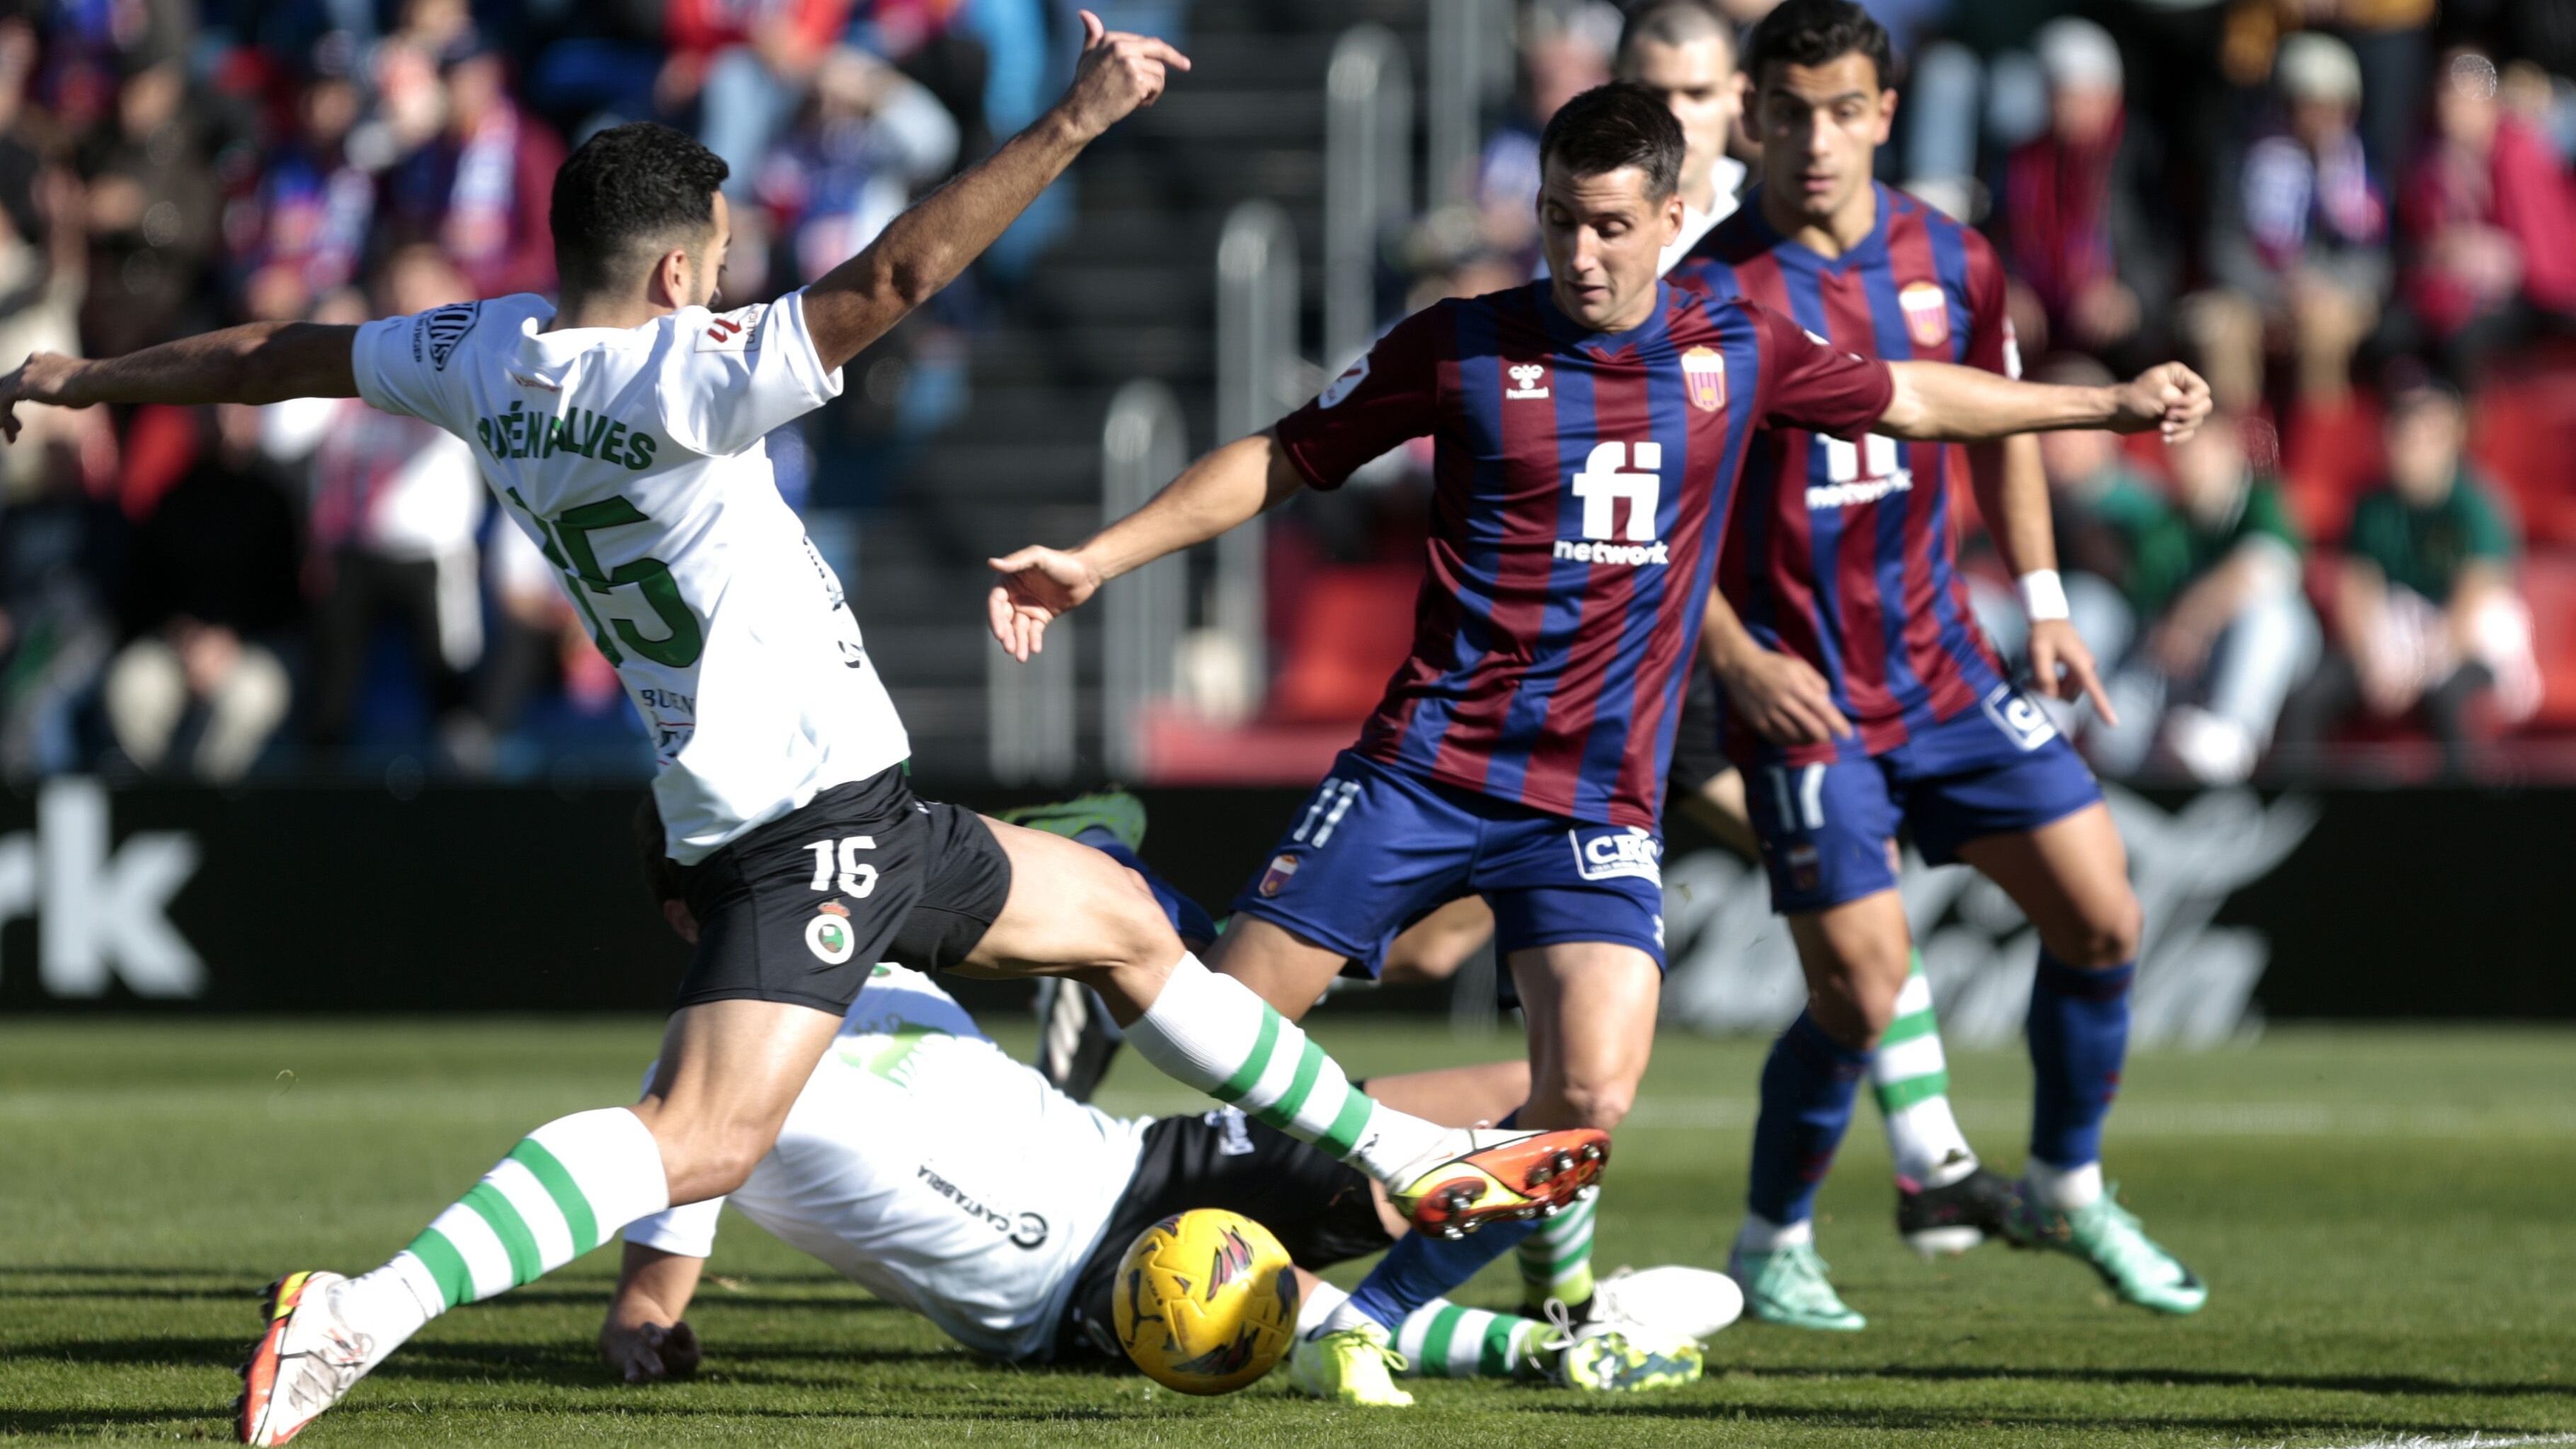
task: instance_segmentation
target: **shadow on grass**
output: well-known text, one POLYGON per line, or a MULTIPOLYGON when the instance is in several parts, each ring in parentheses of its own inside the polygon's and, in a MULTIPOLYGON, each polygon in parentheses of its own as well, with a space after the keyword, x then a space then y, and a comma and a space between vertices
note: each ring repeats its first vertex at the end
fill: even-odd
POLYGON ((1955 1409, 1919 1407, 1850 1408, 1806 1405, 1757 1405, 1634 1399, 1607 1402, 1588 1397, 1536 1398, 1515 1407, 1559 1415, 1639 1417, 1678 1421, 1772 1423, 1795 1427, 1887 1431, 2066 1431, 2069 1443, 2113 1433, 2222 1433, 2264 1439, 2305 1432, 2357 1431, 2382 1436, 2476 1433, 2509 1435, 2550 1433, 2557 1425, 2526 1426, 2439 1420, 2394 1421, 2350 1416, 2045 1414, 1995 1411, 1971 1407, 1955 1409))
POLYGON ((1768 1379, 1889 1378, 1939 1382, 1988 1380, 2342 1392, 2403 1396, 2576 1396, 2576 1382, 2501 1383, 2457 1381, 2412 1375, 2250 1373, 2178 1368, 2035 1368, 2008 1366, 1886 1364, 1845 1368, 1733 1365, 1711 1371, 1768 1379))

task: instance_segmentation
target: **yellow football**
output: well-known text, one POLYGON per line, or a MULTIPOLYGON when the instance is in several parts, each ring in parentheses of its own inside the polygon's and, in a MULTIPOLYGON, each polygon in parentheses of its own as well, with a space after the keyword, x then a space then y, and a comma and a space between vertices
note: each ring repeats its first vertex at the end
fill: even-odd
POLYGON ((1209 1395, 1231 1392, 1257 1381, 1275 1366, 1292 1345, 1301 1293, 1287 1252, 1264 1226, 1238 1213, 1200 1208, 1162 1219, 1139 1235, 1121 1261, 1113 1315, 1115 1331, 1129 1358, 1155 1381, 1185 1393, 1209 1395))

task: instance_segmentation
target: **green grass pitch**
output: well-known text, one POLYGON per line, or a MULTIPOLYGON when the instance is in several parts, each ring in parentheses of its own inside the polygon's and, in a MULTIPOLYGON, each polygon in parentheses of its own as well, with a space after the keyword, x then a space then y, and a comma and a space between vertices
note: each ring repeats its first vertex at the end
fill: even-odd
MULTIPOLYGON (((1339 1444, 2329 1445, 2576 1437, 2576 1037, 2563 1033, 2280 1030, 2247 1049, 2133 1059, 2107 1155, 2132 1207, 2214 1284, 2208 1310, 2170 1321, 2117 1305, 2070 1259, 1994 1248, 1927 1266, 1898 1245, 1875 1113, 1866 1106, 1823 1202, 1822 1244, 1869 1332, 1835 1337, 1739 1324, 1711 1342, 1709 1379, 1686 1390, 1609 1402, 1525 1386, 1430 1381, 1411 1414, 1357 1414, 1290 1397, 1283 1375, 1227 1399, 1195 1400, 1125 1377, 986 1364, 737 1221, 693 1320, 709 1342, 709 1371, 693 1382, 633 1389, 606 1381, 591 1347, 613 1249, 523 1291, 437 1321, 305 1436, 316 1449, 373 1444, 1339 1444)), ((625 1098, 654 1047, 655 1024, 625 1019, 563 1022, 0 1023, 0 1439, 222 1439, 259 1287, 282 1270, 374 1265, 539 1120, 625 1098)), ((1599 1237, 1603 1264, 1719 1263, 1738 1215, 1758 1044, 1667 1037, 1612 1168, 1599 1237)), ((1358 1073, 1507 1055, 1518 1043, 1330 1018, 1318 1033, 1358 1073)), ((1962 1053, 1953 1072, 1963 1119, 2000 1166, 2018 1165, 2027 1069, 2014 1053, 1962 1053)), ((1119 1110, 1187 1109, 1188 1099, 1126 1060, 1105 1099, 1119 1110)), ((1506 1262, 1462 1296, 1499 1305, 1517 1293, 1506 1262)))

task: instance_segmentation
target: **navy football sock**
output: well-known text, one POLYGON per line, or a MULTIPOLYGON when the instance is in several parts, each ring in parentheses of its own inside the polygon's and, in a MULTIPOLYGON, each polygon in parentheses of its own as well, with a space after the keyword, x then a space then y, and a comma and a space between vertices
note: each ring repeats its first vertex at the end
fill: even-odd
POLYGON ((1748 1197, 1750 1212, 1776 1227, 1802 1222, 1811 1216, 1813 1200, 1852 1117, 1859 1081, 1869 1061, 1868 1052, 1849 1049, 1829 1037, 1805 1011, 1776 1040, 1760 1080, 1761 1106, 1755 1130, 1748 1197))
POLYGON ((1392 1333, 1416 1310, 1466 1284, 1481 1268, 1504 1255, 1537 1229, 1537 1222, 1494 1222, 1461 1239, 1447 1239, 1434 1233, 1414 1232, 1397 1241, 1352 1293, 1350 1306, 1392 1333))
POLYGON ((2042 950, 2027 1019, 2027 1042, 2035 1077, 2031 1157, 2059 1169, 2077 1168, 2098 1160, 2101 1125, 2118 1090, 2130 1024, 2129 990, 2135 973, 2134 962, 2092 972, 2067 965, 2042 950))

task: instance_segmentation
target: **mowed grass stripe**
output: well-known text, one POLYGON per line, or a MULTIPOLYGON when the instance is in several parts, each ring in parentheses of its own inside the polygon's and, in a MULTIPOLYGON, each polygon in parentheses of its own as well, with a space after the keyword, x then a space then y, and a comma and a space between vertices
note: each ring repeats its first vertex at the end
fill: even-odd
MULTIPOLYGON (((734 1217, 691 1319, 708 1342, 708 1372, 695 1382, 632 1389, 608 1382, 591 1346, 617 1254, 610 1246, 531 1287, 443 1317, 301 1441, 321 1448, 384 1444, 1210 1444, 1226 1449, 1443 1443, 1988 1446, 2169 1445, 2211 1449, 2576 1441, 2576 1350, 2562 1302, 2576 1262, 2564 1201, 2576 1174, 2576 1136, 2538 1131, 2574 1095, 2576 1033, 2279 1033, 2250 1049, 2136 1059, 2112 1130, 2110 1167, 2131 1206, 2213 1282, 2211 1309, 2182 1321, 2112 1305, 2087 1270, 2062 1256, 1989 1250, 1927 1266, 1897 1244, 1875 1110, 1865 1106, 1821 1201, 1820 1240, 1869 1333, 1815 1336, 1740 1324, 1710 1343, 1711 1378, 1686 1390, 1613 1402, 1479 1380, 1414 1381, 1417 1411, 1365 1416, 1290 1398, 1282 1376, 1221 1400, 1184 1399, 1133 1377, 985 1364, 734 1217), (2381 1121, 2412 1125, 2384 1152, 2354 1132, 2381 1121)), ((546 1116, 631 1096, 658 1025, 637 1020, 570 1023, 10 1023, 0 1034, 0 1437, 121 1442, 219 1436, 262 1284, 292 1268, 361 1269, 383 1259, 546 1116)), ((1640 1119, 1600 1201, 1600 1265, 1717 1262, 1741 1208, 1746 1128, 1717 1111, 1749 1096, 1765 1043, 1665 1039, 1640 1119)), ((1358 1075, 1505 1055, 1519 1045, 1332 1017, 1315 1016, 1318 1037, 1358 1075)), ((1999 1166, 2019 1163, 2028 1068, 2017 1051, 1952 1053, 1972 1136, 1999 1166)), ((1112 1078, 1120 1100, 1188 1105, 1131 1059, 1112 1078)), ((1509 1257, 1458 1301, 1503 1308, 1520 1292, 1509 1257)))

